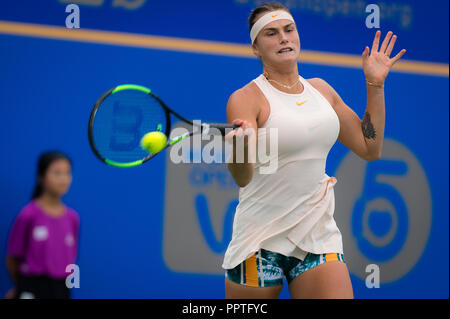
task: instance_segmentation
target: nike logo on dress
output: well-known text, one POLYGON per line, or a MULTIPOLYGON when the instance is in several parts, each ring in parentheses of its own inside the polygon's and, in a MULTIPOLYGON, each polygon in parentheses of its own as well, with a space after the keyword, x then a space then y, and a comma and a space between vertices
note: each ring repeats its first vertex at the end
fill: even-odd
POLYGON ((296 102, 297 105, 300 106, 306 103, 308 101, 306 100, 302 102, 296 102))

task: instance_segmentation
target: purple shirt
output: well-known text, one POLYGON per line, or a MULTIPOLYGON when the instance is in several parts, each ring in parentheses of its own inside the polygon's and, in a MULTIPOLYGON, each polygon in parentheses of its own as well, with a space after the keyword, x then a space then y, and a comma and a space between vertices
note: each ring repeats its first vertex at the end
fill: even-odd
POLYGON ((79 215, 72 209, 67 206, 62 216, 58 217, 53 217, 45 213, 35 200, 33 200, 24 207, 17 217, 10 232, 8 243, 8 254, 22 259, 19 268, 20 273, 24 275, 41 275, 45 274, 54 278, 65 278, 70 272, 66 273, 66 269, 67 265, 75 263, 77 253, 79 222, 79 215))

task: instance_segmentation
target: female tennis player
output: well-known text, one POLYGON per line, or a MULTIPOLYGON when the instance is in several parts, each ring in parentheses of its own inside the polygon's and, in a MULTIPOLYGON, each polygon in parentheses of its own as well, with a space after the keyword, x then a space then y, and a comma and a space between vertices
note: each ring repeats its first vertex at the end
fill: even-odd
POLYGON ((14 223, 9 235, 7 257, 6 264, 15 286, 7 295, 8 298, 33 299, 70 299, 70 291, 66 285, 65 280, 68 275, 66 271, 67 265, 75 263, 78 243, 79 215, 72 209, 63 204, 61 197, 67 193, 72 181, 71 168, 71 162, 67 156, 59 152, 48 152, 41 155, 38 162, 37 181, 31 201, 21 210, 14 223))
POLYGON ((337 139, 364 160, 373 161, 381 157, 385 120, 384 81, 395 62, 407 51, 402 49, 394 58, 390 57, 397 37, 389 31, 380 46, 380 31, 376 31, 371 50, 367 46, 362 53, 362 62, 367 88, 367 108, 362 122, 327 82, 319 78, 305 79, 299 75, 297 66, 300 50, 300 42, 296 24, 288 9, 279 3, 268 3, 254 9, 249 18, 250 35, 254 54, 262 61, 263 73, 248 84, 231 95, 227 105, 227 121, 241 127, 227 134, 226 139, 235 143, 239 140, 245 143, 246 158, 243 163, 229 162, 228 167, 236 183, 240 186, 239 200, 234 219, 233 234, 224 258, 226 298, 277 298, 282 290, 283 277, 287 280, 292 298, 353 298, 352 285, 343 254, 342 236, 334 220, 334 186, 338 180, 325 174, 327 154, 337 139), (276 129, 278 133, 277 171, 266 175, 260 170, 268 164, 258 158, 252 163, 252 140, 258 146, 270 138, 269 129, 276 129))

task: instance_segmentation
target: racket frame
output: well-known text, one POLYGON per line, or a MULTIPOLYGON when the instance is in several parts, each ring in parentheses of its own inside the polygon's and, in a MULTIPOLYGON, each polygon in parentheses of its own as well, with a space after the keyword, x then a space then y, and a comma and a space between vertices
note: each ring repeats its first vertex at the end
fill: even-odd
MULTIPOLYGON (((164 133, 168 138, 170 134, 171 124, 170 114, 172 114, 180 120, 191 125, 194 129, 194 123, 180 115, 171 109, 155 94, 148 88, 144 86, 132 84, 122 84, 124 85, 119 85, 105 92, 95 103, 90 115, 88 126, 88 137, 91 148, 98 159, 107 164, 112 166, 125 168, 139 166, 151 159, 163 150, 187 137, 188 137, 194 134, 195 130, 193 129, 187 133, 174 137, 166 142, 166 145, 157 153, 151 153, 143 158, 132 162, 118 162, 110 160, 101 155, 95 146, 93 132, 95 117, 103 101, 109 96, 118 92, 131 89, 140 91, 147 94, 158 102, 163 109, 166 117, 166 129, 164 133)), ((209 127, 215 127, 220 129, 222 134, 224 135, 225 129, 230 127, 235 128, 240 127, 236 125, 218 123, 202 123, 200 130, 201 133, 205 129, 209 130, 209 127)))

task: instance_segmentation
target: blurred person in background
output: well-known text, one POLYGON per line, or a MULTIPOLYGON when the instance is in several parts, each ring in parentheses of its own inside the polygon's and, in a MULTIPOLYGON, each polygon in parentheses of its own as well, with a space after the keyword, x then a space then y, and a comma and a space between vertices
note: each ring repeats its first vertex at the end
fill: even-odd
POLYGON ((38 161, 36 185, 31 200, 20 212, 15 220, 8 239, 6 263, 7 267, 15 286, 6 294, 6 298, 27 299, 70 299, 70 291, 66 284, 66 267, 70 264, 74 264, 77 254, 79 226, 79 216, 76 211, 67 206, 62 202, 62 198, 69 190, 72 180, 72 165, 70 159, 63 153, 56 151, 42 153, 38 161))

